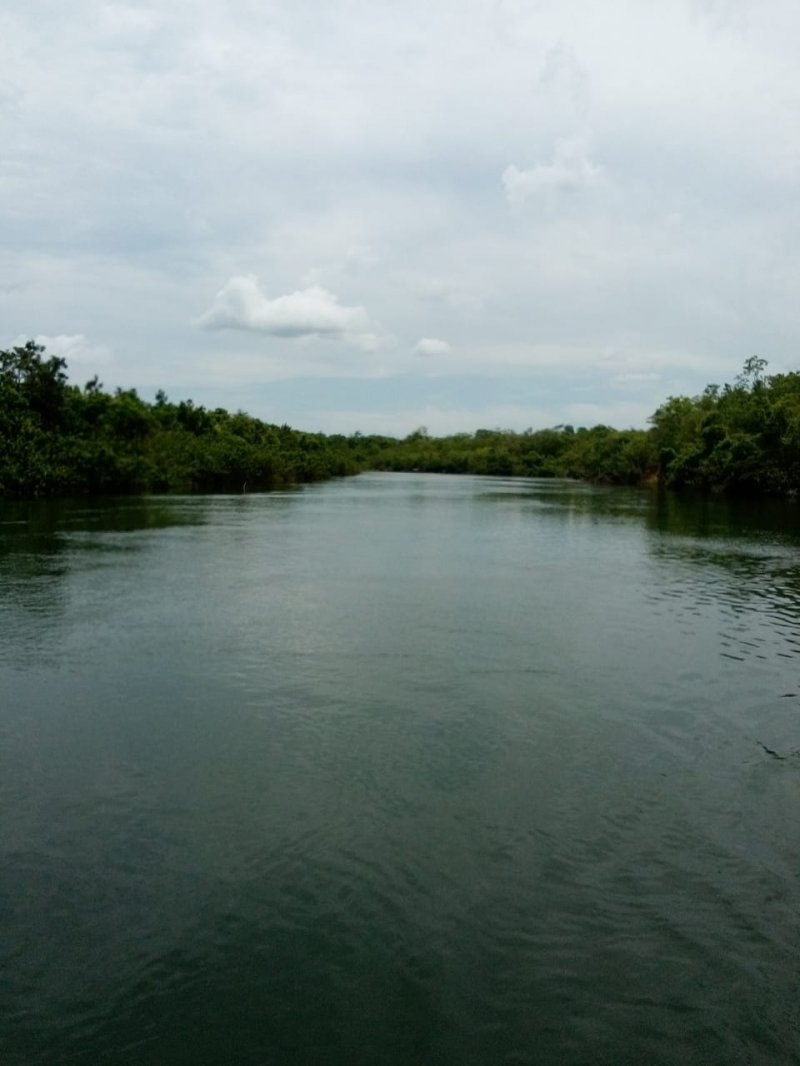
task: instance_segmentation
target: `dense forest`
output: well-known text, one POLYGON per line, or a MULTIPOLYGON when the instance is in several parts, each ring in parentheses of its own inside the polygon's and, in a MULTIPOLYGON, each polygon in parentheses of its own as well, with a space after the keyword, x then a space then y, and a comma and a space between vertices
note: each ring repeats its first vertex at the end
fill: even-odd
POLYGON ((561 476, 608 483, 653 484, 737 493, 796 496, 800 490, 800 372, 768 376, 764 359, 750 357, 733 385, 709 385, 700 397, 671 397, 655 411, 646 430, 618 430, 602 425, 591 428, 564 426, 520 433, 491 428, 434 439, 422 428, 401 440, 377 435, 323 435, 265 423, 242 412, 206 409, 186 399, 174 404, 160 391, 151 404, 131 389, 106 392, 96 378, 81 387, 68 383, 65 361, 32 342, 0 352, 0 495, 33 496, 62 494, 191 491, 241 491, 350 474, 366 469, 405 470, 511 476, 561 476))

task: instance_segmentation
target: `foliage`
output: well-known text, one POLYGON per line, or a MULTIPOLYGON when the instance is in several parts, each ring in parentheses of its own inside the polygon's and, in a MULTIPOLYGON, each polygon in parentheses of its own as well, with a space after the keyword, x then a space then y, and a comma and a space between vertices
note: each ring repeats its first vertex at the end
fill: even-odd
POLYGON ((459 434, 443 438, 421 437, 414 433, 400 442, 378 438, 366 464, 379 469, 409 470, 503 476, 550 477, 560 476, 619 483, 639 483, 658 465, 647 431, 632 430, 622 433, 604 426, 575 430, 570 425, 519 434, 509 430, 480 429, 474 434, 459 434))
POLYGON ((0 496, 157 491, 239 491, 355 473, 364 469, 401 470, 535 477, 566 476, 599 482, 633 484, 658 482, 669 487, 794 496, 800 491, 800 372, 767 376, 765 360, 752 356, 732 385, 709 385, 700 397, 670 397, 653 413, 649 430, 618 430, 602 425, 589 429, 564 426, 520 433, 491 428, 434 439, 423 426, 402 440, 376 435, 327 436, 265 423, 244 413, 205 409, 189 400, 172 403, 161 390, 149 404, 132 389, 107 393, 95 377, 82 388, 67 383, 65 360, 46 356, 43 348, 33 342, 0 352, 0 496))
POLYGON ((652 433, 659 456, 662 481, 671 488, 694 487, 740 494, 796 495, 800 489, 800 375, 796 372, 772 376, 765 376, 766 361, 753 356, 745 362, 743 371, 733 385, 711 386, 698 398, 670 398, 652 416, 652 433))
POLYGON ((602 425, 589 429, 566 426, 522 433, 496 429, 435 439, 419 431, 400 441, 377 440, 365 463, 382 469, 463 472, 507 476, 564 476, 599 482, 626 484, 661 484, 674 488, 694 488, 737 494, 785 495, 796 496, 800 493, 800 372, 767 376, 765 360, 755 356, 747 360, 733 385, 709 385, 699 397, 669 397, 651 417, 651 429, 619 431, 602 425))
POLYGON ((159 391, 153 404, 145 402, 133 389, 106 393, 95 377, 82 389, 67 382, 64 359, 45 357, 43 347, 30 343, 0 353, 0 494, 33 496, 73 493, 118 493, 150 491, 233 490, 265 488, 280 483, 314 480, 357 471, 348 448, 321 434, 303 433, 284 426, 269 425, 240 412, 232 415, 221 409, 209 411, 186 400, 173 404, 159 391))

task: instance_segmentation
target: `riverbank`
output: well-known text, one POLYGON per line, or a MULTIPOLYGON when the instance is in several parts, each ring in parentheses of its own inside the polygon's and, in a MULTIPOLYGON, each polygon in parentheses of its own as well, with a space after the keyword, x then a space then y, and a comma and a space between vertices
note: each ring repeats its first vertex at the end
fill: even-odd
POLYGON ((66 362, 32 342, 0 353, 0 497, 22 497, 201 491, 249 491, 376 470, 532 477, 566 477, 604 484, 653 485, 746 495, 795 496, 800 492, 800 373, 766 376, 764 360, 750 359, 733 385, 710 385, 699 398, 671 397, 651 416, 649 429, 618 430, 603 424, 590 428, 565 425, 521 432, 492 428, 434 438, 422 427, 401 439, 380 435, 311 433, 264 422, 242 412, 203 408, 188 400, 172 402, 161 390, 150 403, 132 389, 106 392, 96 378, 81 388, 67 382, 66 362))

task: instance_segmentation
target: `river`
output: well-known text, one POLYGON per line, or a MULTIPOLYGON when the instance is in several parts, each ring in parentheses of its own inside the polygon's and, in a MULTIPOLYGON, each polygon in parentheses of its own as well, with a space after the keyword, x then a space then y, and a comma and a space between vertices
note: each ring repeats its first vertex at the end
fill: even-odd
POLYGON ((613 1064, 800 1063, 800 525, 796 506, 693 499, 554 481, 405 474, 370 474, 264 495, 162 497, 0 504, 0 1060, 6 1066, 151 1066, 613 1064))

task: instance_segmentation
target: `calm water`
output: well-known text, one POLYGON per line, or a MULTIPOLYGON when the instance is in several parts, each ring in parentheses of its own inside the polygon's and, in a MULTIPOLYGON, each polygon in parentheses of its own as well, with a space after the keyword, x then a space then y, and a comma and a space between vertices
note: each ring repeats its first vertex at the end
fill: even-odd
POLYGON ((0 1061, 6 1066, 46 1064, 573 1064, 800 1063, 800 520, 792 508, 684 501, 568 483, 407 475, 369 475, 287 493, 26 505, 0 508, 0 1061))

